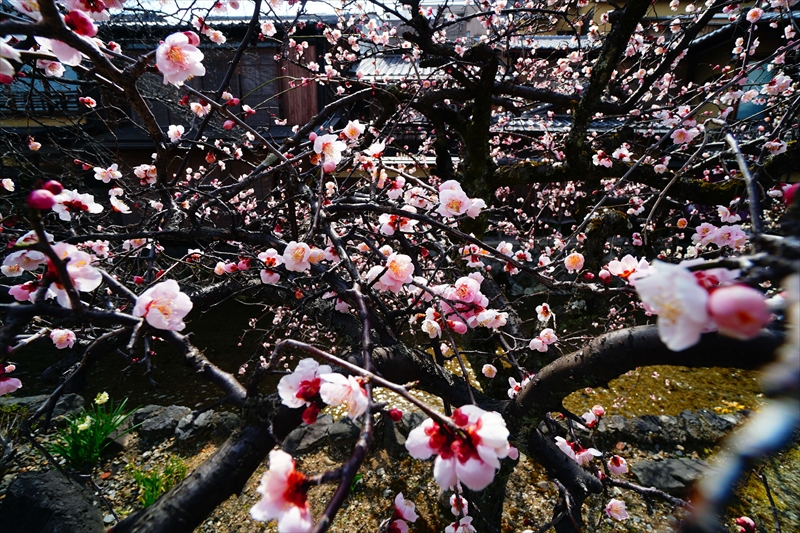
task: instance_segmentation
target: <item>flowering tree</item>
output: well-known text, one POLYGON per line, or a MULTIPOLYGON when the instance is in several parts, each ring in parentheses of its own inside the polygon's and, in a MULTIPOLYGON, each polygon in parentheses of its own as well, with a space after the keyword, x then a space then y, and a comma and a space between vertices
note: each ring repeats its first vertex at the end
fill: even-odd
MULTIPOLYGON (((291 16, 278 17, 281 1, 244 5, 248 17, 236 28, 214 23, 220 12, 243 9, 238 2, 164 4, 156 25, 132 2, 9 0, 0 19, 0 79, 29 121, 24 132, 9 122, 4 133, 4 231, 9 247, 2 266, 12 303, 3 304, 2 354, 13 361, 15 349, 47 333, 58 350, 81 340, 86 344, 82 363, 26 424, 48 416, 65 387, 110 350, 119 350, 148 373, 156 336, 177 346, 190 368, 219 387, 226 401, 247 413, 242 426, 213 457, 151 507, 120 522, 115 531, 192 531, 212 509, 241 488, 269 453, 269 465, 252 518, 278 521, 279 531, 324 531, 336 515, 373 440, 376 416, 397 419, 399 412, 373 400, 374 387, 402 395, 429 417, 408 436, 407 451, 418 460, 436 456, 431 475, 447 491, 457 519, 447 531, 498 531, 506 478, 521 451, 544 466, 560 489, 550 526, 562 532, 581 530, 584 499, 612 485, 688 507, 688 502, 613 478, 627 470, 624 459, 579 441, 573 427, 594 428, 605 413, 600 405, 577 417, 561 405, 571 391, 601 385, 637 366, 653 364, 755 368, 773 360, 778 377, 797 364, 797 186, 783 184, 797 164, 797 21, 787 0, 747 6, 716 0, 664 4, 631 0, 624 7, 561 1, 422 5, 419 1, 346 3, 333 16, 318 16, 310 1, 294 6, 291 16), (241 326, 262 334, 259 351, 242 360, 238 377, 225 372, 190 343, 192 315, 233 294, 263 302, 268 314, 241 326), (362 429, 350 459, 330 473, 300 473, 289 453, 272 449, 301 422, 312 424, 325 406, 342 406, 362 429), (282 74, 248 90, 235 76, 266 46, 282 74), (321 482, 339 484, 322 517, 312 517, 306 491, 321 482), (36 101, 51 105, 70 86, 78 111, 37 113, 36 101), (145 153, 120 146, 122 131, 141 131, 145 153), (441 397, 441 410, 414 399, 411 388, 441 397), (533 302, 538 323, 532 330, 518 308, 533 302), (297 115, 274 101, 302 94, 297 115), (270 82, 279 86, 264 100, 254 96, 270 82), (283 373, 276 390, 268 390, 265 377, 283 373), (217 48, 228 51, 225 61, 209 64, 217 48), (87 148, 65 140, 65 130, 85 141, 87 148), (447 360, 457 361, 460 376, 445 370, 447 360), (794 328, 782 353, 785 328, 794 328), (483 371, 470 379, 467 367, 483 371)), ((730 478, 758 449, 775 450, 797 424, 796 373, 777 383, 765 417, 752 422, 759 439, 743 439, 731 454, 730 478)), ((728 494, 703 487, 694 507, 698 531, 712 526, 728 494)), ((413 506, 398 494, 389 531, 406 531, 416 518, 413 506)), ((0 392, 13 392, 23 384, 1 365, 0 392)), ((612 498, 605 511, 617 521, 627 518, 624 501, 612 498)))

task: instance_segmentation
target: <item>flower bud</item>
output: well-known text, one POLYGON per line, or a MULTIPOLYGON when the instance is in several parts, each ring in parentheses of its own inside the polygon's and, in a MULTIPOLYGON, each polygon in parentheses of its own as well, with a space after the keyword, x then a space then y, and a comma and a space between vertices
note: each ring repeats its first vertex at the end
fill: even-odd
POLYGON ((41 188, 50 192, 54 195, 60 194, 64 189, 63 185, 59 182, 55 180, 47 180, 41 188))
POLYGON ((33 190, 28 196, 27 201, 28 206, 32 209, 43 210, 48 210, 52 208, 55 203, 54 195, 48 190, 42 189, 33 190))
POLYGON ((391 420, 395 422, 399 422, 402 419, 403 413, 400 409, 394 408, 392 408, 388 410, 388 414, 391 420))
POLYGON ((195 32, 191 31, 184 31, 183 34, 188 38, 189 44, 193 46, 197 46, 200 44, 200 40, 198 35, 195 32))
POLYGON ((236 126, 236 122, 232 120, 226 120, 223 125, 223 129, 227 130, 231 130, 236 126))

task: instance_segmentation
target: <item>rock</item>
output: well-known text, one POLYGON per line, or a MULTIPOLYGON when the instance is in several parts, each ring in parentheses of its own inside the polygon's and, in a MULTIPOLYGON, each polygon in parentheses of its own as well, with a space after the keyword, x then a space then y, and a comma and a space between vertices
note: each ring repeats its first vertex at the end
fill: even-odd
POLYGON ((333 423, 333 418, 327 414, 318 417, 317 421, 311 425, 302 425, 291 432, 284 441, 283 450, 292 454, 296 453, 301 454, 309 452, 321 447, 326 444, 328 435, 328 429, 333 423))
POLYGON ((677 496, 682 496, 687 494, 693 482, 704 475, 709 468, 706 462, 697 459, 682 458, 678 459, 668 459, 659 461, 649 460, 640 461, 632 465, 631 470, 640 485, 647 487, 654 487, 677 496))
POLYGON ((214 413, 213 409, 198 414, 190 413, 180 419, 175 429, 175 435, 178 440, 185 441, 196 437, 202 434, 210 432, 214 413))
POLYGON ((46 401, 49 396, 47 395, 41 395, 25 397, 17 397, 13 396, 0 397, 0 406, 18 405, 30 411, 36 410, 42 403, 46 401))
MULTIPOLYGON (((73 393, 61 395, 53 410, 52 418, 55 418, 79 413, 85 404, 83 397, 73 393)), ((34 411, 40 407, 49 397, 49 395, 38 395, 27 397, 14 397, 0 398, 0 406, 13 405, 18 405, 30 411, 34 411)))
POLYGON ((167 407, 162 410, 157 410, 140 425, 138 429, 139 436, 145 440, 156 441, 163 440, 169 437, 173 434, 181 419, 193 412, 188 407, 172 405, 167 407))
POLYGON ((353 420, 348 417, 343 417, 343 418, 329 427, 328 432, 329 439, 332 444, 341 445, 350 445, 356 442, 360 433, 360 428, 353 420))
POLYGON ((406 436, 400 430, 397 424, 388 417, 386 417, 382 420, 383 432, 383 445, 389 456, 396 459, 407 453, 405 448, 406 436))
POLYGON ((97 503, 93 494, 85 487, 72 482, 54 469, 43 472, 28 472, 20 474, 11 484, 5 498, 0 504, 0 523, 5 533, 103 533, 105 529, 102 515, 92 502, 97 503))
POLYGON ((426 420, 427 416, 417 410, 412 412, 405 412, 402 417, 400 423, 403 434, 407 436, 408 432, 420 425, 426 420))
POLYGON ((133 424, 138 425, 144 422, 148 418, 153 415, 162 410, 165 409, 163 406, 151 404, 141 408, 135 411, 132 417, 133 421, 133 424))
POLYGON ((241 426, 241 419, 237 414, 230 412, 215 412, 212 421, 212 425, 213 437, 218 440, 225 440, 236 430, 241 426))

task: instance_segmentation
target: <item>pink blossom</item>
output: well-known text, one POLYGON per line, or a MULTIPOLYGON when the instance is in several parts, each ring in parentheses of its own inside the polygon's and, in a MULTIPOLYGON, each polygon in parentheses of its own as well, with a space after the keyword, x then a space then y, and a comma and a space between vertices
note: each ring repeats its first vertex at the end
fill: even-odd
POLYGON ((19 379, 6 376, 17 368, 13 365, 4 366, 0 365, 0 397, 13 392, 22 387, 22 383, 19 379))
POLYGON ((737 214, 732 212, 726 206, 719 205, 717 207, 718 215, 723 223, 734 223, 740 221, 741 217, 737 214))
POLYGON ((476 532, 475 528, 471 525, 473 519, 471 516, 467 516, 460 519, 459 521, 452 523, 445 528, 445 533, 474 533, 476 532))
POLYGON ((691 142, 700 132, 697 128, 692 128, 688 130, 681 128, 677 128, 670 136, 675 144, 683 144, 691 142))
POLYGON ((603 166, 607 168, 611 168, 613 166, 613 162, 606 152, 602 150, 597 150, 599 151, 592 156, 593 165, 598 166, 603 166))
POLYGON ((309 255, 311 250, 308 244, 291 241, 286 247, 282 256, 284 264, 287 270, 297 272, 303 272, 310 269, 309 255))
POLYGON ((440 204, 436 211, 441 215, 448 218, 458 216, 467 212, 471 206, 471 201, 459 186, 457 190, 456 188, 442 190, 439 195, 440 204))
POLYGON ((550 307, 546 302, 536 307, 537 317, 540 322, 547 324, 554 315, 550 307))
POLYGON ((698 282, 697 278, 683 266, 661 263, 657 263, 651 275, 638 279, 636 285, 637 292, 651 312, 658 315, 658 329, 660 338, 670 350, 680 351, 694 345, 699 341, 701 333, 710 325, 710 319, 706 309, 708 300, 708 293, 698 282))
POLYGON ((456 516, 468 515, 468 509, 469 505, 467 500, 461 496, 454 493, 450 497, 449 501, 451 508, 451 512, 456 516))
POLYGON ((114 163, 110 167, 106 168, 98 167, 94 167, 95 179, 102 181, 104 183, 110 183, 112 179, 119 179, 122 177, 122 173, 118 171, 118 164, 114 163))
POLYGON ((508 317, 508 312, 502 312, 492 309, 484 309, 484 310, 470 318, 469 326, 474 327, 480 326, 496 330, 506 325, 508 317))
POLYGON ((485 364, 482 368, 482 373, 485 377, 490 378, 494 378, 497 374, 497 368, 493 365, 489 364, 485 364))
POLYGON ((20 250, 9 255, 3 260, 2 273, 9 277, 16 277, 20 275, 25 271, 31 271, 35 270, 41 265, 47 263, 47 258, 43 253, 35 250, 20 250))
POLYGON ((592 448, 585 449, 576 442, 570 442, 562 437, 555 437, 556 445, 562 452, 582 466, 588 465, 594 457, 602 456, 602 452, 592 448))
POLYGON ((250 513, 253 519, 261 521, 278 520, 278 533, 306 533, 313 528, 313 521, 307 497, 307 487, 305 475, 295 469, 295 461, 289 454, 281 450, 272 450, 269 455, 270 469, 262 476, 257 492, 263 496, 260 501, 251 508, 250 513))
POLYGON ((180 142, 181 138, 185 131, 184 126, 180 125, 170 125, 168 129, 168 136, 172 143, 176 143, 180 142))
POLYGON ((629 516, 626 510, 626 506, 624 501, 615 499, 611 499, 605 508, 605 512, 607 515, 615 520, 620 521, 627 519, 629 516))
POLYGON ((74 213, 87 212, 91 214, 96 214, 103 211, 103 206, 95 202, 93 195, 87 193, 81 194, 74 190, 65 189, 59 194, 54 197, 55 203, 52 208, 59 216, 60 220, 69 221, 74 213))
POLYGON ((339 163, 342 158, 342 152, 348 147, 345 143, 339 140, 337 136, 332 134, 327 134, 316 137, 314 141, 314 149, 315 153, 320 154, 323 158, 323 162, 332 162, 334 165, 339 163))
POLYGON ((75 9, 69 12, 64 18, 65 24, 77 34, 89 37, 94 37, 97 33, 97 28, 93 21, 87 14, 80 10, 75 9))
POLYGON ((269 37, 273 36, 278 32, 273 22, 268 21, 261 23, 261 31, 264 36, 269 37))
POLYGON ((751 23, 755 23, 760 20, 764 13, 763 9, 757 7, 753 7, 755 8, 750 9, 746 15, 746 20, 751 23))
POLYGON ((66 329, 55 329, 50 332, 50 337, 54 344, 59 349, 72 348, 76 340, 76 336, 73 331, 66 329))
POLYGON ((327 405, 334 406, 345 405, 348 409, 347 417, 354 419, 366 412, 369 404, 368 397, 359 380, 353 376, 346 377, 337 373, 326 373, 320 375, 321 380, 320 393, 321 398, 327 405))
POLYGON ((540 331, 539 337, 546 345, 550 345, 558 341, 558 339, 553 329, 551 328, 546 328, 540 331))
POLYGON ((291 408, 297 408, 311 405, 320 401, 321 374, 328 374, 333 371, 329 365, 319 365, 314 359, 306 358, 299 361, 293 373, 281 377, 277 388, 282 403, 291 408))
POLYGON ((365 129, 365 125, 361 124, 357 119, 353 121, 349 121, 348 123, 342 131, 342 132, 347 138, 351 140, 355 140, 361 135, 362 135, 365 129))
POLYGON ((387 533, 407 533, 409 529, 408 523, 401 519, 397 519, 392 521, 390 525, 387 533))
POLYGON ((392 253, 386 260, 386 273, 382 276, 380 280, 387 290, 397 293, 401 290, 403 285, 409 283, 413 280, 414 266, 410 256, 403 254, 392 253))
POLYGON ((777 155, 786 152, 787 148, 787 143, 783 141, 777 140, 769 141, 765 143, 764 147, 769 151, 771 155, 777 155))
POLYGON ((584 259, 583 255, 577 252, 573 252, 566 257, 564 261, 565 266, 568 272, 578 272, 583 268, 584 264, 584 259))
MULTIPOLYGON (((622 260, 614 260, 610 261, 606 268, 613 275, 626 279, 639 268, 640 262, 636 260, 637 259, 629 254, 622 258, 622 260)), ((643 258, 644 265, 649 266, 649 265, 643 258)))
POLYGON ((156 64, 159 70, 164 76, 164 84, 171 83, 178 86, 191 77, 196 76, 203 76, 206 68, 201 64, 205 56, 191 43, 190 36, 186 35, 191 32, 180 32, 169 35, 156 51, 156 64))
MULTIPOLYGON (((509 398, 513 398, 518 395, 522 388, 529 383, 533 376, 526 376, 522 382, 517 382, 515 378, 509 376, 508 380, 510 387, 507 392, 509 398)), ((545 350, 546 352, 546 345, 545 350)))
POLYGON ((192 310, 193 304, 189 296, 180 291, 178 283, 174 280, 166 280, 155 285, 140 295, 133 310, 133 316, 142 317, 154 328, 175 331, 182 331, 185 327, 183 320, 187 314, 192 310))
POLYGON ((628 468, 627 463, 625 459, 618 455, 613 455, 608 462, 608 467, 610 472, 615 475, 620 475, 624 474, 628 472, 628 468))
POLYGON ((530 341, 529 346, 530 350, 538 351, 543 353, 548 351, 548 345, 539 337, 535 337, 530 341))
POLYGON ((415 505, 413 502, 405 500, 402 493, 398 493, 394 501, 395 516, 403 520, 413 523, 418 519, 418 515, 415 511, 415 505))
POLYGON ((738 533, 756 533, 756 525, 754 521, 750 518, 746 516, 736 518, 735 523, 738 529, 738 533))
POLYGON ((698 243, 702 246, 705 246, 712 242, 715 234, 718 228, 710 223, 704 223, 696 228, 696 233, 692 236, 692 240, 694 243, 698 243))
POLYGON ((35 294, 40 285, 38 281, 30 281, 19 285, 14 285, 9 288, 9 294, 14 297, 16 301, 22 302, 29 301, 34 302, 35 294))
POLYGON ((508 437, 509 433, 502 417, 497 412, 487 412, 473 405, 466 405, 454 410, 451 420, 464 431, 459 434, 453 433, 448 427, 439 425, 430 418, 409 433, 406 443, 406 447, 412 457, 419 459, 427 459, 433 455, 437 455, 434 465, 434 478, 441 488, 448 489, 460 482, 472 490, 481 490, 490 484, 494 477, 495 471, 500 468, 500 460, 508 455, 509 448, 508 437))
POLYGON ((708 303, 708 310, 720 333, 737 339, 744 340, 756 337, 764 326, 770 321, 771 317, 764 295, 757 290, 746 286, 738 284, 719 288, 711 292, 708 303))
MULTIPOLYGON (((90 254, 79 250, 74 246, 66 243, 57 243, 52 248, 63 261, 69 259, 66 266, 67 272, 75 289, 82 292, 90 292, 96 289, 102 282, 102 276, 98 270, 91 265, 93 258, 90 254)), ((58 279, 51 285, 50 290, 56 297, 58 302, 62 307, 71 308, 71 303, 62 282, 58 279)), ((53 265, 49 263, 48 268, 52 275, 58 276, 53 265)))

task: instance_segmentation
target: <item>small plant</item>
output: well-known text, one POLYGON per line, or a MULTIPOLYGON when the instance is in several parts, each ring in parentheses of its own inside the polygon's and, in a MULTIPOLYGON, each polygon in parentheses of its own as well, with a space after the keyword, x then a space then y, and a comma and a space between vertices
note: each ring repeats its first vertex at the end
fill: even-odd
POLYGON ((128 467, 140 491, 139 500, 143 507, 147 507, 153 504, 159 497, 185 478, 187 473, 187 468, 184 462, 181 458, 174 456, 170 456, 162 471, 154 468, 148 471, 138 468, 132 462, 128 467))
MULTIPOLYGON (((97 395, 92 405, 88 410, 84 408, 80 414, 69 417, 67 426, 59 431, 56 443, 50 445, 50 451, 59 455, 65 459, 69 467, 79 472, 88 473, 95 467, 103 450, 108 446, 107 438, 132 415, 133 411, 125 412, 124 408, 127 400, 123 400, 116 408, 106 392, 97 395)), ((134 427, 127 429, 123 434, 130 432, 134 427)))

